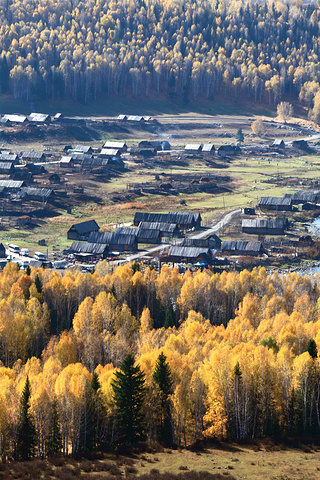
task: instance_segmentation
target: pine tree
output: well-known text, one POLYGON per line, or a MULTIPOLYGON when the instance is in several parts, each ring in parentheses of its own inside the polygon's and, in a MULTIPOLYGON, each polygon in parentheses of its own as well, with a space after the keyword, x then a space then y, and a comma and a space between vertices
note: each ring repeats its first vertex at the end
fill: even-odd
POLYGON ((18 425, 17 448, 17 459, 25 461, 29 460, 35 455, 36 439, 36 431, 34 423, 32 416, 30 412, 30 400, 31 394, 30 383, 27 375, 26 383, 21 396, 20 405, 20 413, 18 425))
POLYGON ((239 142, 243 142, 244 141, 244 137, 241 127, 240 127, 237 132, 235 138, 236 136, 236 138, 239 142))
POLYGON ((173 438, 170 395, 172 394, 172 385, 171 370, 165 355, 161 352, 157 360, 153 376, 153 379, 159 390, 159 415, 157 427, 157 434, 158 440, 168 446, 172 444, 173 438))
POLYGON ((9 84, 10 72, 7 61, 6 55, 3 55, 1 60, 0 63, 0 87, 1 93, 7 93, 9 90, 9 84))
POLYGON ((163 325, 165 329, 175 326, 174 312, 171 306, 169 310, 167 310, 165 318, 164 325, 163 325))
POLYGON ((306 350, 313 359, 317 358, 318 354, 317 350, 317 346, 315 340, 311 338, 308 341, 307 345, 306 350))
POLYGON ((79 450, 83 452, 91 452, 97 449, 99 445, 99 429, 101 421, 101 416, 102 404, 100 400, 99 390, 101 386, 99 380, 97 373, 94 373, 90 385, 87 386, 86 393, 86 399, 84 409, 81 420, 81 425, 79 446, 79 450))
POLYGON ((134 366, 134 355, 128 354, 125 358, 120 367, 120 371, 115 372, 115 378, 111 383, 114 393, 114 398, 116 407, 119 430, 119 439, 118 443, 121 445, 132 446, 135 442, 144 438, 144 418, 142 410, 145 396, 145 375, 141 370, 139 365, 134 366))
POLYGON ((62 442, 61 429, 59 413, 58 408, 58 403, 56 398, 53 399, 52 406, 51 419, 50 421, 49 432, 47 440, 46 451, 48 456, 52 455, 56 455, 61 453, 62 447, 62 442))
POLYGON ((42 292, 42 282, 38 274, 37 274, 34 281, 35 285, 39 294, 40 293, 42 292))

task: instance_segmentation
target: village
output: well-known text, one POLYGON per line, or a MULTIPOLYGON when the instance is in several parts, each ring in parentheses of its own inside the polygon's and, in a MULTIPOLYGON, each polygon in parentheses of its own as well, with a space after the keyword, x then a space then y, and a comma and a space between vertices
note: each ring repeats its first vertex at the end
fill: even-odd
MULTIPOLYGON (((32 113, 28 115, 4 115, 0 118, 2 145, 0 155, 0 203, 1 207, 0 240, 0 267, 10 260, 17 262, 23 268, 41 265, 57 269, 78 266, 84 271, 92 270, 97 261, 105 259, 115 265, 128 261, 138 261, 160 268, 162 264, 178 265, 182 271, 186 268, 211 268, 215 270, 249 267, 259 264, 272 265, 290 264, 308 258, 317 258, 318 252, 317 235, 309 233, 308 226, 318 214, 320 207, 320 190, 316 177, 301 178, 283 174, 280 166, 294 158, 308 165, 311 158, 317 158, 319 134, 295 125, 284 125, 284 131, 276 131, 283 127, 270 121, 271 137, 266 140, 232 138, 231 134, 217 122, 194 125, 184 144, 175 136, 173 144, 161 132, 166 131, 166 124, 159 119, 134 115, 126 115, 94 121, 80 118, 67 118, 60 114, 52 115, 32 113), (123 140, 112 138, 102 143, 98 141, 72 144, 55 144, 49 147, 32 144, 35 148, 24 148, 7 139, 38 128, 43 130, 70 127, 84 128, 88 123, 92 127, 111 125, 119 133, 114 137, 125 136, 116 129, 125 125, 136 139, 123 140), (271 183, 274 187, 259 196, 255 183, 251 188, 253 198, 228 209, 225 203, 239 188, 231 169, 236 161, 240 167, 263 160, 274 172, 260 182, 266 184, 271 183), (93 204, 119 212, 124 201, 123 211, 115 222, 102 221, 93 214, 89 220, 77 221, 73 213, 87 204, 93 204), (60 241, 51 242, 38 235, 47 219, 70 215, 59 232, 60 241), (223 208, 211 220, 209 207, 198 205, 189 209, 190 200, 198 197, 223 200, 223 208), (159 198, 169 202, 159 209, 153 208, 152 202, 159 198), (205 129, 199 143, 193 142, 194 130, 205 129), (30 240, 17 245, 20 231, 27 232, 30 240), (306 132, 314 136, 306 139, 306 132)), ((181 122, 176 128, 181 132, 181 122)))

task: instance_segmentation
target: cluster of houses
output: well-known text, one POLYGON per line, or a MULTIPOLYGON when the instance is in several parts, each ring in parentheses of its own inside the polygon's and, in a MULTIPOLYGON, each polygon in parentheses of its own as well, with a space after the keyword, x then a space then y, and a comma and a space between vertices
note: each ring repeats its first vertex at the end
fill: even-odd
POLYGON ((286 194, 281 197, 261 197, 259 201, 258 205, 261 210, 278 211, 291 211, 295 209, 294 205, 301 205, 301 210, 316 210, 320 208, 320 191, 313 191, 303 190, 290 194, 286 194))
POLYGON ((217 235, 212 234, 204 238, 192 238, 192 236, 183 236, 188 232, 198 230, 201 226, 201 217, 200 213, 184 212, 154 213, 136 212, 132 227, 119 227, 113 232, 101 232, 99 226, 95 220, 91 220, 72 225, 67 234, 68 239, 73 240, 67 252, 74 254, 76 259, 80 261, 89 261, 111 257, 121 252, 137 252, 139 244, 148 245, 166 242, 170 243, 175 238, 175 244, 167 248, 160 258, 160 262, 184 263, 182 262, 192 263, 197 266, 220 264, 219 255, 252 255, 256 256, 266 253, 261 242, 249 241, 221 241, 217 235))
POLYGON ((0 180, 0 198, 4 198, 8 197, 17 199, 18 200, 23 200, 38 201, 46 204, 47 203, 55 199, 55 192, 49 188, 28 186, 24 181, 18 180, 0 180))
POLYGON ((65 148, 66 154, 61 157, 60 162, 60 168, 72 168, 78 166, 85 170, 87 169, 111 167, 117 169, 124 169, 124 163, 121 158, 121 154, 127 151, 127 145, 123 142, 106 142, 100 150, 87 145, 77 145, 73 148, 70 146, 65 148))
POLYGON ((137 252, 139 244, 161 244, 164 240, 169 241, 174 238, 181 237, 186 231, 199 229, 201 225, 201 216, 199 213, 179 212, 170 212, 166 214, 136 212, 134 219, 134 227, 119 227, 113 232, 100 232, 99 226, 95 220, 87 221, 72 225, 67 233, 67 238, 73 241, 69 249, 70 253, 74 253, 78 259, 85 257, 98 258, 105 258, 113 252, 137 252))
POLYGON ((131 115, 119 114, 117 118, 118 121, 122 122, 126 122, 126 121, 134 123, 142 124, 147 122, 151 122, 152 120, 153 119, 149 116, 131 115))
MULTIPOLYGON (((299 140, 295 140, 291 142, 288 142, 293 148, 304 151, 307 151, 309 148, 308 142, 305 140, 301 139, 299 140)), ((286 144, 283 139, 275 139, 273 143, 272 142, 271 147, 282 150, 285 149, 286 145, 286 144)))
MULTIPOLYGON (((202 153, 208 155, 215 155, 216 150, 214 145, 210 143, 206 144, 186 144, 184 151, 187 153, 202 153)), ((241 148, 237 145, 233 145, 221 145, 217 150, 217 154, 221 157, 232 156, 237 155, 241 153, 241 148)))
POLYGON ((43 113, 37 113, 33 112, 29 115, 15 114, 5 114, 0 116, 0 124, 10 126, 29 124, 38 125, 42 125, 51 123, 55 123, 78 124, 85 125, 85 120, 66 117, 61 113, 57 113, 53 116, 49 114, 43 113))

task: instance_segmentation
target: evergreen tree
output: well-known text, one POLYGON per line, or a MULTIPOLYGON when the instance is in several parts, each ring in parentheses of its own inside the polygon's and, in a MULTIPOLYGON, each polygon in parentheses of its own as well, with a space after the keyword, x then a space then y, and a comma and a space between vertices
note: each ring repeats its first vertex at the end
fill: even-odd
POLYGON ((39 294, 40 293, 42 292, 42 282, 38 274, 37 274, 34 281, 35 285, 39 294))
POLYGON ((25 461, 29 460, 33 457, 35 453, 36 441, 36 431, 32 416, 30 412, 30 401, 31 393, 30 384, 28 376, 23 390, 20 402, 20 412, 18 425, 17 446, 17 459, 25 461))
POLYGON ((306 350, 313 359, 317 358, 318 354, 317 350, 317 346, 315 340, 311 338, 308 341, 307 345, 306 350))
POLYGON ((1 93, 7 93, 9 90, 9 83, 10 73, 7 61, 6 55, 3 55, 0 64, 0 87, 1 93))
POLYGON ((173 438, 170 395, 172 394, 172 385, 171 370, 165 355, 161 352, 157 360, 153 376, 153 379, 159 390, 159 414, 157 426, 157 436, 158 440, 168 446, 172 444, 173 438))
POLYGON ((101 386, 99 380, 97 373, 94 373, 90 385, 88 385, 86 393, 86 399, 81 421, 81 425, 79 446, 79 450, 85 452, 91 452, 95 450, 99 447, 99 433, 101 421, 102 405, 99 393, 99 390, 101 386))
POLYGON ((48 436, 47 440, 46 451, 48 456, 52 455, 56 455, 60 453, 62 449, 62 442, 61 429, 59 413, 58 408, 58 403, 55 397, 52 403, 52 409, 48 436))
POLYGON ((244 136, 242 130, 242 128, 240 127, 237 132, 235 136, 236 138, 239 142, 243 142, 244 140, 244 136))
POLYGON ((114 393, 114 398, 116 407, 119 430, 119 439, 118 444, 123 445, 132 446, 135 442, 144 438, 144 419, 142 411, 145 395, 145 375, 141 370, 139 365, 134 366, 134 356, 131 354, 127 354, 120 367, 120 370, 115 372, 115 378, 111 383, 114 393))
POLYGON ((175 315, 173 310, 171 306, 170 308, 166 313, 164 324, 163 326, 167 329, 167 328, 175 326, 175 315))

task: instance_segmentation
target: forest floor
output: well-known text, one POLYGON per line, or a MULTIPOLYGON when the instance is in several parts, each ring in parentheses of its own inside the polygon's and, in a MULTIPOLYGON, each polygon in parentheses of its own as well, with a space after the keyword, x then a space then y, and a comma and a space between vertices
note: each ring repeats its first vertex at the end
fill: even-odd
POLYGON ((139 479, 142 475, 144 480, 167 479, 166 472, 179 475, 180 480, 196 478, 191 472, 200 472, 200 478, 205 478, 204 472, 210 472, 212 480, 271 480, 320 480, 320 445, 311 443, 307 444, 298 442, 296 447, 280 444, 276 444, 272 441, 266 440, 251 445, 223 444, 208 446, 203 450, 195 452, 184 449, 171 450, 167 449, 160 452, 139 454, 128 456, 103 455, 98 459, 75 459, 71 457, 65 458, 60 457, 49 460, 36 460, 29 462, 18 462, 5 464, 0 466, 0 479, 7 480, 19 479, 24 480, 28 479, 37 480, 43 479, 50 480, 68 480, 76 478, 80 480, 100 480, 139 479))

